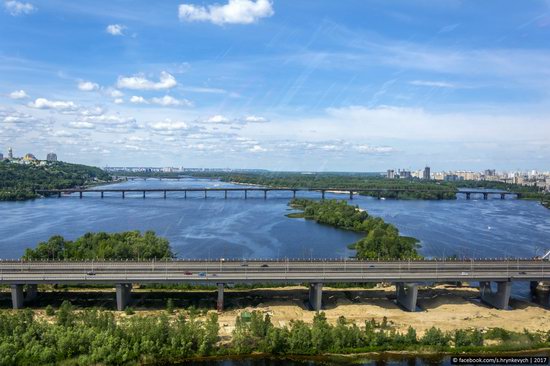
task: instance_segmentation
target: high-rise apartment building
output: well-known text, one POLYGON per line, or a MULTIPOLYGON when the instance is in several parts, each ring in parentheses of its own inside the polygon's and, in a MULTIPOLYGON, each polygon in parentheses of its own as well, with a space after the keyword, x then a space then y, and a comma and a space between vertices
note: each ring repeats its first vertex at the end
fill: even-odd
POLYGON ((422 176, 424 180, 430 180, 431 178, 431 174, 430 167, 425 167, 423 172, 423 176, 422 176))
POLYGON ((54 153, 48 153, 47 156, 46 160, 49 162, 56 162, 57 160, 57 155, 54 153))

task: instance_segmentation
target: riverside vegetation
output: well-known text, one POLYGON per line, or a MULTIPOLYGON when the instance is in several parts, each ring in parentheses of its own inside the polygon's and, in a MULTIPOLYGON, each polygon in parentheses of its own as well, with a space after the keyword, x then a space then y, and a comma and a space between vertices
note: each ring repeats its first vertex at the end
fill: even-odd
POLYGON ((0 201, 9 201, 33 199, 38 197, 34 190, 45 189, 63 189, 92 184, 110 182, 112 181, 111 176, 99 168, 83 165, 60 162, 50 162, 45 165, 29 164, 19 164, 6 161, 0 161, 0 201))
POLYGON ((116 316, 113 312, 97 309, 77 310, 69 302, 65 302, 56 310, 49 308, 46 315, 40 315, 29 309, 16 312, 0 311, 0 365, 96 364, 113 365, 152 364, 168 364, 195 357, 239 355, 258 353, 277 355, 322 355, 359 353, 379 351, 440 352, 487 352, 538 349, 550 346, 550 333, 529 331, 512 332, 497 328, 483 332, 477 329, 457 330, 445 332, 433 326, 420 337, 412 326, 405 333, 399 332, 386 318, 378 323, 372 320, 359 325, 349 322, 341 316, 334 325, 328 323, 324 313, 317 313, 311 325, 297 319, 284 327, 275 327, 268 316, 255 311, 245 318, 241 315, 237 316, 235 328, 230 339, 222 339, 219 334, 218 316, 214 311, 200 318, 196 311, 171 308, 161 314, 150 316, 133 315, 133 311, 127 311, 124 316, 116 316))
POLYGON ((116 260, 134 259, 139 260, 166 259, 176 257, 172 251, 168 240, 157 236, 154 231, 147 231, 142 235, 138 230, 118 233, 107 233, 103 232, 95 233, 87 233, 81 237, 73 241, 67 240, 58 235, 51 237, 48 241, 39 243, 35 249, 27 248, 23 257, 26 260, 81 260, 92 259, 107 260, 111 259, 116 260))
POLYGON ((303 212, 289 214, 288 216, 294 218, 302 217, 308 219, 314 220, 319 223, 329 225, 341 229, 364 233, 367 235, 349 247, 356 250, 356 257, 360 259, 377 259, 384 260, 407 259, 417 259, 421 258, 417 251, 419 247, 417 239, 400 235, 398 229, 393 225, 385 222, 382 218, 371 216, 365 211, 349 204, 343 200, 324 200, 318 201, 307 199, 293 199, 290 203, 291 207, 301 210, 303 212))

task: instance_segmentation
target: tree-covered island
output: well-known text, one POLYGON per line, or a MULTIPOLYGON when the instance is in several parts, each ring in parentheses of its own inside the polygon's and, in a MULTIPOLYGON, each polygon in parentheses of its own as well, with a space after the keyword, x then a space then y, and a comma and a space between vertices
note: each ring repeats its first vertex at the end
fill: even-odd
POLYGON ((99 168, 84 165, 61 162, 46 162, 23 164, 11 162, 7 161, 0 161, 0 201, 9 201, 33 199, 38 197, 35 191, 41 189, 63 189, 112 182, 112 177, 108 173, 99 168))
POLYGON ((342 200, 324 200, 318 201, 306 199, 294 199, 289 203, 292 207, 303 211, 299 213, 294 213, 287 215, 292 218, 302 217, 313 220, 319 223, 328 225, 345 230, 349 230, 366 234, 366 236, 349 247, 356 250, 356 258, 361 259, 377 259, 384 260, 407 259, 416 259, 421 258, 417 251, 419 247, 417 239, 400 235, 398 229, 393 225, 385 222, 382 218, 371 216, 365 211, 342 200))

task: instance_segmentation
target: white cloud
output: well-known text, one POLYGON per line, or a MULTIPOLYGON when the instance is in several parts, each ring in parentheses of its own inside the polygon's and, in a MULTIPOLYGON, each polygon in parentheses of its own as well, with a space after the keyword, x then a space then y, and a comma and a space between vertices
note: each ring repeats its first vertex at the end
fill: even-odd
POLYGON ((38 98, 33 102, 29 103, 29 107, 40 109, 51 109, 60 111, 64 112, 71 111, 75 111, 79 108, 74 102, 70 101, 51 101, 47 99, 43 98, 38 98))
POLYGON ((259 145, 255 145, 248 150, 250 152, 257 153, 261 152, 265 152, 268 150, 259 145))
POLYGON ((57 137, 77 137, 78 135, 74 133, 63 130, 57 130, 51 132, 51 135, 57 137))
POLYGON ((163 106, 192 106, 192 102, 186 99, 183 99, 179 100, 170 96, 166 95, 160 98, 155 97, 150 100, 153 103, 163 106))
POLYGON ((106 91, 107 95, 108 95, 113 98, 120 98, 125 95, 124 94, 124 93, 116 89, 110 88, 109 87, 106 91))
POLYGON ((410 81, 409 84, 417 86, 435 87, 438 88, 457 88, 457 85, 448 82, 442 81, 435 81, 417 80, 413 80, 415 81, 410 81))
POLYGON ((113 25, 108 25, 106 28, 106 32, 112 35, 117 36, 121 36, 125 34, 123 32, 126 27, 122 25, 118 24, 111 24, 113 25))
POLYGON ((29 95, 23 90, 16 90, 18 91, 14 91, 8 95, 12 99, 24 99, 29 97, 29 95))
POLYGON ((225 123, 229 123, 230 121, 228 118, 222 115, 214 115, 205 120, 204 122, 211 123, 221 123, 221 124, 225 123))
POLYGON ((78 129, 94 129, 95 127, 96 126, 92 123, 83 121, 78 121, 80 122, 71 122, 67 125, 71 128, 78 129))
POLYGON ((250 115, 243 118, 243 122, 250 123, 259 123, 268 122, 269 120, 263 117, 252 115, 250 115))
POLYGON ((216 4, 207 6, 209 7, 184 4, 179 5, 179 19, 182 21, 208 21, 218 25, 229 24, 248 24, 257 22, 261 18, 273 16, 274 12, 271 0, 229 0, 227 4, 223 5, 216 4))
POLYGON ((116 98, 112 101, 116 104, 123 104, 124 102, 125 101, 121 98, 116 98))
POLYGON ((177 121, 173 121, 170 119, 166 119, 166 120, 149 124, 149 125, 153 130, 158 131, 172 131, 185 130, 189 128, 188 124, 184 122, 177 121))
POLYGON ((144 75, 140 74, 128 77, 119 76, 117 83, 117 87, 121 88, 137 90, 156 90, 167 89, 172 88, 177 85, 176 79, 170 74, 168 72, 162 71, 158 83, 147 79, 144 75))
POLYGON ((37 9, 30 3, 25 3, 18 1, 12 0, 8 0, 4 2, 4 5, 7 11, 10 15, 15 16, 26 14, 29 14, 35 11, 37 9))
POLYGON ((358 151, 358 152, 370 154, 382 154, 391 153, 396 151, 393 147, 387 146, 381 146, 361 145, 357 145, 353 148, 358 151))
POLYGON ((97 90, 99 89, 99 85, 90 81, 80 81, 78 84, 78 89, 82 91, 92 91, 97 90))
POLYGON ((130 98, 130 102, 132 103, 139 104, 146 104, 148 103, 145 98, 144 98, 141 96, 133 96, 130 98))

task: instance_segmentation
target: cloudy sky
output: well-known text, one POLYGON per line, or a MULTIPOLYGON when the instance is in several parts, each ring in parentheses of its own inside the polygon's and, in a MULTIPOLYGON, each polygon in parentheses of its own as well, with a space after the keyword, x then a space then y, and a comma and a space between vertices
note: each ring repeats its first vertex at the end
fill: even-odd
POLYGON ((110 1, 0 0, 0 145, 0 153, 12 146, 17 156, 31 151, 40 158, 54 150, 62 160, 104 166, 167 166, 257 168, 284 170, 380 171, 389 168, 420 168, 427 164, 435 170, 462 169, 550 169, 550 1, 485 0, 354 0, 322 1, 268 0, 110 1))

